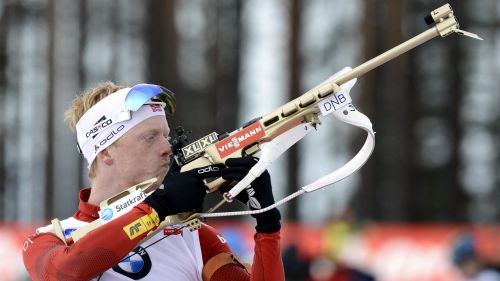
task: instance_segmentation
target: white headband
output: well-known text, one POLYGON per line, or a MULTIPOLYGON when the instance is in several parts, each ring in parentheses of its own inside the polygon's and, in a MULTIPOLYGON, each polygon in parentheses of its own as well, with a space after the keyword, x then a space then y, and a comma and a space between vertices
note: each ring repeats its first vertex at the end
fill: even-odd
POLYGON ((101 100, 89 109, 80 119, 76 125, 76 131, 79 148, 88 162, 88 167, 90 167, 95 158, 98 153, 112 144, 132 128, 143 121, 154 116, 165 116, 164 104, 152 102, 144 104, 136 111, 125 110, 125 99, 131 88, 124 88, 108 96, 101 100))

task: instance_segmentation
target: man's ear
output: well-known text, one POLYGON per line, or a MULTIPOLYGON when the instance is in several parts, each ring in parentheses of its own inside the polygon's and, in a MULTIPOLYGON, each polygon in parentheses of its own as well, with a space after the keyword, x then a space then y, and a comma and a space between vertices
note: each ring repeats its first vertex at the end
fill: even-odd
POLYGON ((96 157, 101 160, 104 164, 109 165, 113 164, 113 158, 110 154, 108 150, 108 148, 106 148, 104 149, 98 153, 96 157))

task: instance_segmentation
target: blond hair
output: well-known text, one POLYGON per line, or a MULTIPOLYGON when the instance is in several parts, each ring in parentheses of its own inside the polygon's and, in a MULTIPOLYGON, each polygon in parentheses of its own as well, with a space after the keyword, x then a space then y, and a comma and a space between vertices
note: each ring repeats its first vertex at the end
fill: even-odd
MULTIPOLYGON (((110 81, 106 81, 99 84, 95 87, 86 91, 82 95, 77 95, 69 107, 65 112, 65 120, 68 124, 69 127, 74 133, 76 125, 80 119, 91 107, 104 98, 117 91, 121 89, 125 88, 125 86, 118 85, 110 81)), ((96 170, 96 161, 94 161, 91 166, 88 175, 92 180, 95 176, 96 170)))

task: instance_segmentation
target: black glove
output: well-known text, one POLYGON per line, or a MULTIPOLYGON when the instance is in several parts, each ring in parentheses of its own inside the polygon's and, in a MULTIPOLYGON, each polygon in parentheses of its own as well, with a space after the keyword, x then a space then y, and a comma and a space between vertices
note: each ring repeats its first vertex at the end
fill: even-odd
POLYGON ((180 168, 174 163, 163 182, 164 188, 155 191, 143 201, 156 210, 161 220, 164 220, 166 216, 184 212, 201 212, 203 207, 204 198, 207 192, 207 189, 203 182, 204 179, 221 176, 220 172, 222 165, 212 165, 194 169, 183 172, 179 172, 180 168))
MULTIPOLYGON (((274 204, 274 200, 270 176, 267 170, 253 181, 251 185, 237 195, 236 199, 245 204, 252 210, 262 209, 274 204)), ((258 159, 254 157, 244 157, 240 158, 233 158, 227 159, 225 163, 227 167, 220 170, 223 179, 233 181, 239 181, 245 177, 253 166, 257 163, 258 159)), ((252 215, 257 220, 256 231, 259 233, 270 233, 278 231, 281 227, 280 222, 281 216, 279 211, 276 207, 263 213, 252 215)), ((228 186, 221 189, 221 192, 226 192, 231 188, 228 186)))

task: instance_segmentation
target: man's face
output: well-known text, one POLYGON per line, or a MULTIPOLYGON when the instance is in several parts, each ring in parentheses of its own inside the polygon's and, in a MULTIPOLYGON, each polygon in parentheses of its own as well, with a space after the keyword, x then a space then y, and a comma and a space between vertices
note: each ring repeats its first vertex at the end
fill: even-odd
POLYGON ((170 164, 172 152, 169 137, 170 130, 166 119, 162 116, 156 116, 145 120, 131 129, 112 145, 108 149, 110 154, 113 159, 114 170, 118 173, 121 180, 128 184, 136 184, 145 180, 155 177, 162 182, 170 167, 170 164))

